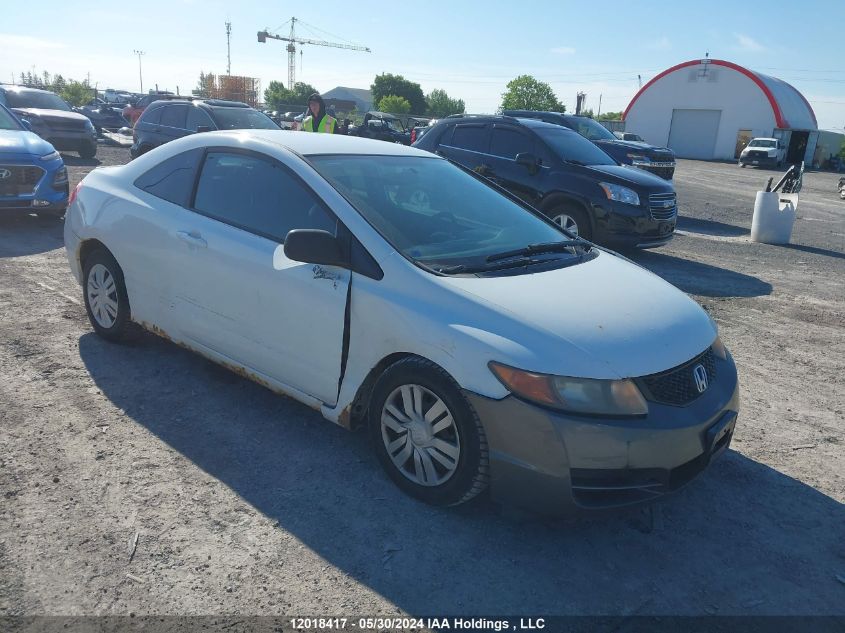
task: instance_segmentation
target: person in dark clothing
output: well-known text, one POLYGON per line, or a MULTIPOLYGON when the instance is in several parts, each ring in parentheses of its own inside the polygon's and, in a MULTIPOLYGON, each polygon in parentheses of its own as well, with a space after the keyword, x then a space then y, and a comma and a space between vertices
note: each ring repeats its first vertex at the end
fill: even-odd
POLYGON ((326 107, 323 99, 318 93, 314 93, 309 97, 308 104, 310 115, 303 120, 302 129, 305 131, 335 134, 338 123, 335 118, 326 113, 326 107))

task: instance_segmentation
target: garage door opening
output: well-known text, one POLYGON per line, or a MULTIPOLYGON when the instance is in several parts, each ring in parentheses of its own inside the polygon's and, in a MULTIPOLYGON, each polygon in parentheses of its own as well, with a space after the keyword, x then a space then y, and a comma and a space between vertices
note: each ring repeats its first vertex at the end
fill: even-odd
POLYGON ((786 156, 786 162, 789 164, 796 164, 804 161, 809 137, 809 131, 801 131, 793 130, 791 136, 786 156))

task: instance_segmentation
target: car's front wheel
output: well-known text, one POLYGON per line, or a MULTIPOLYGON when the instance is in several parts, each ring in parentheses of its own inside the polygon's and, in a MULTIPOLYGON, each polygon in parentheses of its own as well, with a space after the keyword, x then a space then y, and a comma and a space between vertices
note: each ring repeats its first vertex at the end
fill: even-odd
POLYGON ((396 485, 410 495, 433 505, 448 506, 466 502, 484 490, 488 481, 488 450, 486 436, 477 415, 460 391, 454 380, 440 366, 419 357, 409 357, 398 362, 387 369, 375 386, 369 408, 369 430, 372 443, 380 462, 396 485))
POLYGON ((97 147, 96 143, 92 142, 88 142, 80 146, 78 152, 81 158, 86 159, 91 159, 95 157, 97 152, 97 147))
POLYGON ((588 240, 592 238, 592 233, 590 224, 586 214, 581 209, 571 205, 565 205, 555 208, 548 213, 548 217, 556 224, 570 233, 588 240))
POLYGON ((83 265, 83 281, 84 301, 89 320, 97 334, 108 340, 115 342, 124 342, 131 339, 138 330, 131 321, 130 308, 122 270, 112 255, 103 249, 98 249, 87 256, 83 265))

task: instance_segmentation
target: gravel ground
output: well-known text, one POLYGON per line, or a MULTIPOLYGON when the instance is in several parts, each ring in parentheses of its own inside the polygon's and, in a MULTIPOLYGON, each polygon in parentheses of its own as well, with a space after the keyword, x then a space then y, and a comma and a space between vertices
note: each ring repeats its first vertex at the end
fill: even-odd
MULTIPOLYGON (((247 614, 279 615, 374 614, 688 614, 845 614, 845 202, 838 200, 835 174, 807 173, 791 246, 751 244, 749 234, 754 194, 774 172, 681 160, 675 179, 682 207, 678 237, 668 246, 631 257, 692 295, 714 315, 739 367, 743 405, 732 448, 688 488, 644 510, 568 523, 510 515, 483 500, 459 509, 433 509, 405 497, 392 486, 369 451, 363 433, 346 433, 306 407, 274 394, 165 341, 147 334, 131 347, 110 345, 93 335, 65 259, 61 224, 26 216, 0 217, 0 604, 0 615, 247 614)), ((73 185, 97 164, 119 164, 129 159, 126 148, 102 147, 95 162, 67 156, 73 185)))

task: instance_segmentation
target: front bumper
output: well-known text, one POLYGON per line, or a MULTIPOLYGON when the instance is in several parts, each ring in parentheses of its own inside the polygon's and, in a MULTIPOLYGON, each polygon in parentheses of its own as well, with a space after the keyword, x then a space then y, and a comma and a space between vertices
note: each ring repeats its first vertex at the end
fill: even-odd
POLYGON ((0 189, 0 212, 20 211, 20 210, 58 213, 63 211, 68 205, 69 185, 66 178, 63 183, 55 184, 56 172, 64 166, 60 158, 54 161, 42 162, 35 160, 21 160, 5 161, 0 158, 0 162, 4 166, 12 168, 37 168, 44 171, 33 186, 28 185, 25 191, 12 194, 3 195, 0 189))
POLYGON ((491 494, 494 500, 544 514, 573 516, 597 510, 624 507, 656 499, 685 485, 706 468, 710 462, 729 447, 739 407, 738 386, 735 365, 730 357, 725 361, 718 361, 718 379, 696 400, 683 408, 649 402, 649 413, 645 418, 607 419, 570 414, 530 404, 512 396, 497 401, 466 391, 466 396, 477 412, 486 432, 490 451, 491 494))
POLYGON ((674 161, 655 161, 647 162, 635 161, 631 163, 634 166, 658 176, 666 180, 672 180, 674 175, 676 164, 674 161))
POLYGON ((646 206, 634 206, 614 201, 609 201, 600 205, 593 204, 593 213, 595 220, 593 239, 599 243, 616 249, 635 248, 652 248, 664 245, 673 238, 677 220, 677 208, 667 219, 655 219, 646 206))
POLYGON ((778 159, 775 155, 775 157, 747 155, 741 155, 739 162, 740 164, 769 167, 776 167, 778 163, 778 159))
POLYGON ((88 147, 92 145, 96 146, 97 142, 96 131, 64 132, 52 132, 48 130, 44 138, 52 144, 58 151, 78 151, 79 149, 88 147))

